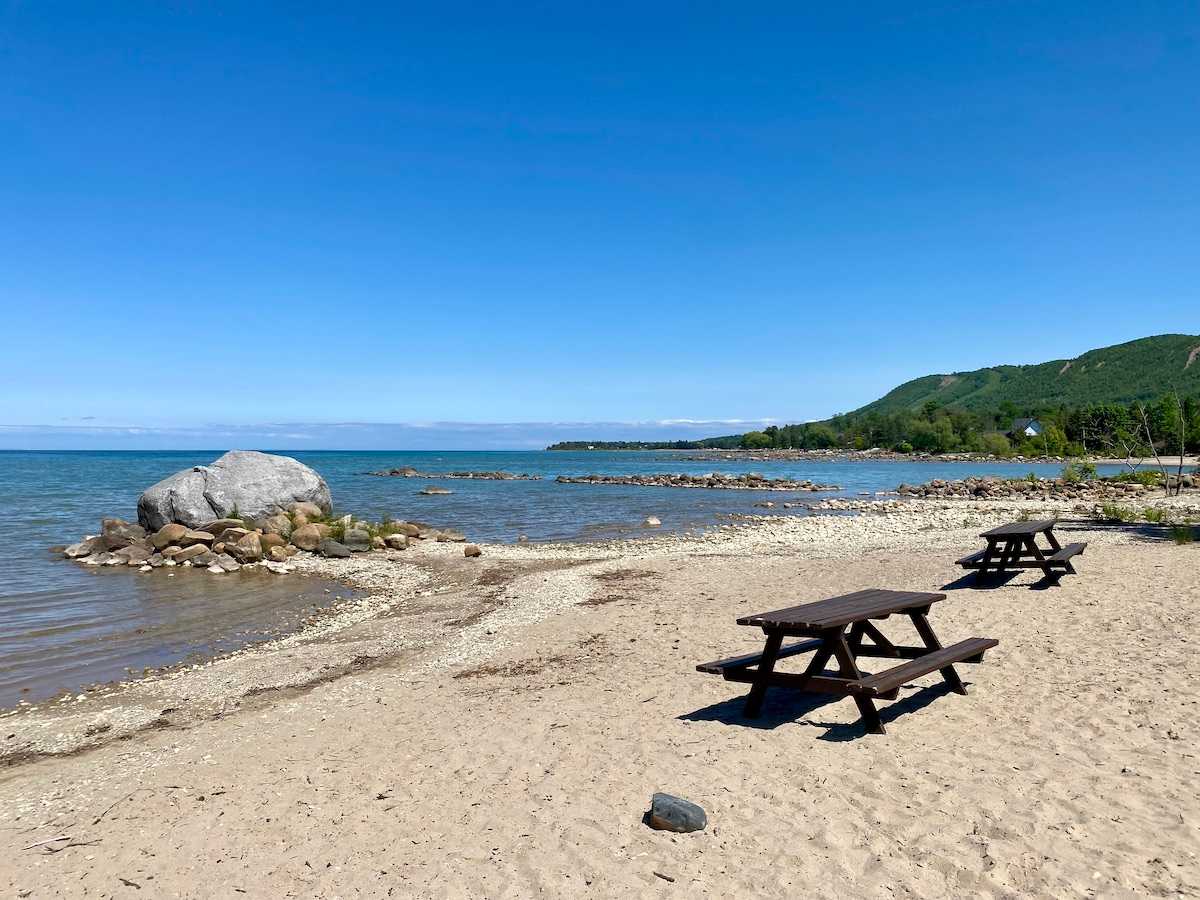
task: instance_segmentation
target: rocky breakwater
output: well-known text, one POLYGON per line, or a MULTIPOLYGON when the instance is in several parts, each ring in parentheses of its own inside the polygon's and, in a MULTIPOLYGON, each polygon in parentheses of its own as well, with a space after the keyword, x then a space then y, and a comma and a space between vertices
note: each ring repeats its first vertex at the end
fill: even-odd
MULTIPOLYGON (((284 513, 277 513, 262 520, 223 518, 191 528, 179 523, 168 523, 153 533, 139 525, 115 518, 102 519, 100 532, 62 550, 63 556, 89 566, 131 566, 143 571, 176 567, 203 569, 216 575, 259 567, 278 574, 289 574, 293 557, 310 555, 344 559, 361 552, 406 550, 413 541, 466 543, 466 535, 453 529, 440 529, 425 523, 387 520, 381 523, 366 522, 349 515, 334 519, 325 516, 316 505, 300 502, 284 513)), ((468 552, 467 556, 478 556, 479 552, 468 552)))
POLYGON ((1105 502, 1133 499, 1161 492, 1160 487, 1138 483, 1099 479, 1072 481, 1061 479, 1010 479, 982 476, 956 480, 935 480, 919 485, 901 484, 896 491, 901 497, 976 500, 1017 500, 1021 499, 1105 502))
POLYGON ((526 474, 518 474, 501 471, 460 471, 440 473, 423 472, 411 467, 401 467, 365 473, 372 476, 429 479, 524 480, 541 480, 542 475, 526 474))
POLYGON ((138 501, 139 522, 135 524, 118 518, 103 518, 99 532, 61 550, 65 557, 90 566, 133 566, 145 571, 166 567, 202 568, 217 575, 259 566, 280 574, 292 571, 289 561, 299 553, 338 558, 376 550, 404 550, 411 540, 465 542, 467 537, 459 532, 419 523, 389 520, 374 524, 348 515, 332 518, 330 489, 315 471, 291 458, 249 451, 230 451, 209 466, 200 466, 177 473, 146 490, 138 501))
POLYGON ((620 485, 746 490, 809 492, 834 491, 842 490, 839 485, 815 483, 809 480, 795 481, 781 478, 772 479, 753 473, 734 476, 717 473, 710 473, 701 475, 679 474, 658 474, 558 476, 556 482, 566 484, 620 485))

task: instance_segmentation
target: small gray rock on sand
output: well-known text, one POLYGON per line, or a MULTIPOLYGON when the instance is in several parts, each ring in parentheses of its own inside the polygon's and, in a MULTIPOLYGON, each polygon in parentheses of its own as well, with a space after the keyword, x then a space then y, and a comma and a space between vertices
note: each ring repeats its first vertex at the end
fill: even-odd
POLYGON ((330 558, 348 558, 352 555, 351 550, 344 545, 327 537, 321 541, 316 551, 321 555, 330 558))
POLYGON ((703 830, 707 824, 706 812, 699 805, 675 796, 663 793, 656 793, 652 795, 651 807, 647 821, 651 828, 683 833, 703 830))

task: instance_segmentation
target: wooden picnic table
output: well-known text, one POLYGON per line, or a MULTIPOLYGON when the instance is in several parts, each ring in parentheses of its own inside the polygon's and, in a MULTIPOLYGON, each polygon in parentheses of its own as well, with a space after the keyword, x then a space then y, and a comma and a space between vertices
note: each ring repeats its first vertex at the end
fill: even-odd
POLYGON ((956 561, 962 568, 978 570, 979 576, 984 576, 990 570, 999 573, 1009 569, 1041 568, 1047 578, 1058 579, 1064 574, 1077 574, 1070 560, 1075 556, 1082 554, 1087 546, 1086 542, 1071 543, 1063 547, 1052 532, 1057 519, 1011 522, 980 534, 987 542, 987 547, 956 561), (1038 535, 1044 535, 1049 549, 1043 550, 1037 543, 1038 535))
POLYGON ((953 666, 957 662, 981 663, 984 651, 999 644, 995 639, 973 638, 943 647, 926 618, 933 603, 946 599, 946 594, 870 589, 824 600, 736 619, 739 625, 760 627, 766 636, 764 651, 696 666, 699 672, 722 675, 725 680, 752 684, 745 706, 746 717, 758 717, 768 686, 788 687, 805 693, 852 696, 868 732, 886 733, 873 700, 897 698, 900 687, 937 670, 953 691, 966 695, 966 689, 953 666), (897 614, 908 616, 924 646, 898 645, 889 640, 871 620, 881 620, 897 614), (804 673, 777 672, 774 667, 779 660, 808 652, 815 652, 804 673), (876 674, 861 671, 857 662, 860 657, 878 657, 908 660, 876 674), (825 667, 831 658, 837 662, 837 672, 826 672, 825 667), (809 638, 784 647, 783 640, 790 637, 809 638))

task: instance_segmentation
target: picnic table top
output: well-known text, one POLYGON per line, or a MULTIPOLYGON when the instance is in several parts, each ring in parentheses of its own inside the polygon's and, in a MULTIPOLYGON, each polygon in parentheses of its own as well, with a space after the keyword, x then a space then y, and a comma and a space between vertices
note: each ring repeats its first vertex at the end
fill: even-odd
POLYGON ((1010 537, 1029 536, 1050 530, 1057 524, 1058 519, 1039 520, 1013 522, 982 532, 981 537, 1010 537))
POLYGON ((880 618, 894 613, 925 606, 947 598, 945 594, 877 589, 867 589, 836 597, 769 612, 737 618, 737 624, 776 628, 822 629, 838 627, 872 618, 880 618))

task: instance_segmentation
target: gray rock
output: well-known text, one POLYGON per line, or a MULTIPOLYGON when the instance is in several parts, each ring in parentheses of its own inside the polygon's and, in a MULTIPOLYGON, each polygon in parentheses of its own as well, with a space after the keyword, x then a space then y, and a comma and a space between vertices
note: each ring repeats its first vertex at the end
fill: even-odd
POLYGON ((321 540, 316 551, 325 557, 340 558, 348 558, 352 555, 350 549, 340 543, 329 538, 321 540))
POLYGON ((222 553, 217 556, 216 563, 227 572, 234 572, 239 570, 242 566, 232 556, 222 553))
POLYGON ((135 545, 131 545, 112 552, 113 556, 120 559, 127 565, 140 565, 149 559, 152 554, 150 551, 135 545))
POLYGON ((447 529, 441 531, 437 537, 437 542, 466 542, 466 535, 459 531, 451 529, 447 529))
POLYGON ((147 536, 146 530, 139 525, 129 523, 119 518, 104 518, 101 523, 102 534, 111 541, 118 540, 126 546, 132 543, 143 541, 147 536))
POLYGON ((365 530, 361 529, 352 528, 345 531, 343 540, 343 544, 352 551, 357 552, 363 552, 372 549, 371 535, 365 530))
POLYGON ((143 527, 155 530, 170 522, 176 522, 195 528, 218 518, 230 517, 236 511, 238 515, 258 519, 284 512, 300 503, 312 503, 322 514, 331 510, 331 496, 327 484, 314 470, 289 457, 250 451, 233 450, 225 454, 208 466, 198 466, 175 474, 147 489, 138 500, 138 520, 143 527))
POLYGON ((64 553, 65 556, 72 559, 83 559, 95 553, 103 551, 104 545, 103 539, 94 536, 85 539, 76 544, 71 545, 65 548, 64 553))
POLYGON ((704 830, 707 823, 706 813, 701 807, 694 803, 675 796, 663 793, 656 793, 652 795, 651 807, 647 821, 651 828, 682 833, 704 830))

